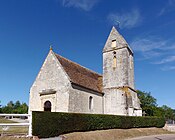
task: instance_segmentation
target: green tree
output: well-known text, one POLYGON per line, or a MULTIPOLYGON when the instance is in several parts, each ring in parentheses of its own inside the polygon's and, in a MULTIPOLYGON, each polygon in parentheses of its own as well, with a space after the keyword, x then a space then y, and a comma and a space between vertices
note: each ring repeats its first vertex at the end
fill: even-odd
POLYGON ((3 108, 2 106, 2 113, 13 113, 13 109, 12 108, 8 106, 4 106, 3 108))
POLYGON ((137 92, 138 94, 139 100, 140 98, 141 106, 142 110, 145 111, 146 115, 149 116, 154 116, 163 117, 167 120, 175 120, 175 110, 174 110, 171 108, 165 105, 161 106, 163 107, 158 107, 157 102, 157 100, 152 96, 150 92, 149 93, 138 90, 137 92))
POLYGON ((0 113, 2 113, 2 109, 1 106, 2 108, 1 102, 0 100, 0 113))
POLYGON ((7 105, 2 107, 2 113, 13 113, 14 105, 13 101, 10 101, 10 103, 9 101, 7 105))
POLYGON ((165 116, 165 112, 163 108, 161 107, 155 107, 153 110, 153 116, 164 117, 165 116))
POLYGON ((158 101, 152 96, 151 95, 150 91, 149 93, 138 90, 137 89, 138 98, 140 99, 141 105, 142 110, 145 111, 146 115, 149 116, 153 116, 154 114, 154 110, 156 109, 157 105, 156 101, 158 101))
POLYGON ((10 101, 6 106, 2 107, 2 113, 10 113, 21 114, 28 113, 28 106, 26 103, 22 103, 21 105, 20 101, 16 101, 14 104, 13 101, 10 101))
POLYGON ((22 103, 19 109, 18 108, 18 112, 22 114, 27 113, 28 113, 28 105, 26 103, 22 103))
POLYGON ((14 104, 13 101, 10 101, 7 105, 8 107, 13 109, 14 108, 14 104))
POLYGON ((165 105, 164 105, 161 107, 164 111, 164 116, 166 120, 174 120, 175 118, 175 114, 173 109, 165 105))
POLYGON ((16 109, 20 107, 21 105, 20 101, 18 101, 20 100, 16 101, 14 105, 14 109, 16 109))

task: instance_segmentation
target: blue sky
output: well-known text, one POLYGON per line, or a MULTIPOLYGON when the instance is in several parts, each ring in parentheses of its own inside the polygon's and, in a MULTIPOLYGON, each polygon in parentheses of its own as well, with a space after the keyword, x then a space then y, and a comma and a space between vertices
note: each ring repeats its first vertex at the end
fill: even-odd
POLYGON ((135 81, 136 89, 149 92, 156 98, 158 103, 160 106, 164 104, 169 106, 175 108, 175 53, 175 0, 112 0, 108 1, 104 0, 15 0, 1 0, 0 3, 0 64, 1 64, 0 71, 1 75, 0 84, 0 99, 2 104, 4 105, 11 100, 15 101, 18 100, 28 103, 29 93, 30 88, 44 60, 48 53, 50 44, 52 45, 55 52, 99 73, 102 73, 102 50, 108 35, 113 25, 117 26, 120 21, 120 27, 119 31, 125 38, 135 53, 135 81))

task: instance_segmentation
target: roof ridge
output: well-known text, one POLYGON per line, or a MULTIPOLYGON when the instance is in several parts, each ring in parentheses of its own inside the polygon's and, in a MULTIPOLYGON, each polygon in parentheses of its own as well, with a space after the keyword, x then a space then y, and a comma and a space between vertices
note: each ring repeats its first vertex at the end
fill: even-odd
POLYGON ((74 63, 74 64, 79 66, 95 74, 97 74, 97 75, 102 77, 102 75, 94 71, 89 69, 90 68, 86 68, 86 67, 79 64, 64 57, 56 53, 53 53, 56 55, 63 58, 64 59, 72 63, 74 63))

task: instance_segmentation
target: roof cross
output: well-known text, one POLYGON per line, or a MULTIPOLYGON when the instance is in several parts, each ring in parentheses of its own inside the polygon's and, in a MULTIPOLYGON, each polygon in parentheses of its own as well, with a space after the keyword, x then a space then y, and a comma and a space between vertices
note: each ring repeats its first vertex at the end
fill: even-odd
POLYGON ((50 45, 50 50, 53 50, 52 45, 50 45))

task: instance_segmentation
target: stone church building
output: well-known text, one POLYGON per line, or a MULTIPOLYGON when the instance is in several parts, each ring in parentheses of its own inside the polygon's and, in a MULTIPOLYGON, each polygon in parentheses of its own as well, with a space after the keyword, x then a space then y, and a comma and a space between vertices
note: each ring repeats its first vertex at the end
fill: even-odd
POLYGON ((110 114, 121 115, 138 116, 142 116, 142 110, 140 106, 140 102, 137 96, 137 94, 134 88, 134 67, 133 52, 125 40, 114 27, 113 27, 107 40, 103 50, 103 74, 101 75, 80 65, 57 54, 51 49, 50 50, 30 90, 29 111, 41 111, 64 112, 84 113, 101 114, 110 114))

